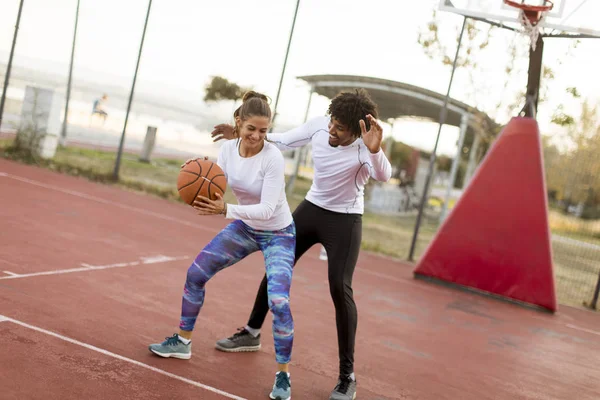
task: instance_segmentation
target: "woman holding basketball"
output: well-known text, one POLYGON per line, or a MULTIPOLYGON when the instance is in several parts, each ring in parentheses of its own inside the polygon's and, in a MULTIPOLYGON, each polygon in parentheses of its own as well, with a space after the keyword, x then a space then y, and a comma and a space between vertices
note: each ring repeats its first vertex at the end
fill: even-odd
POLYGON ((238 200, 238 204, 225 204, 218 192, 216 201, 199 195, 193 206, 200 215, 221 215, 234 220, 215 236, 198 255, 188 270, 183 294, 179 333, 167 338, 163 343, 150 345, 149 350, 160 356, 187 359, 191 358, 191 336, 205 296, 205 285, 216 273, 236 263, 252 253, 260 250, 264 255, 268 285, 268 297, 269 307, 273 315, 273 332, 278 369, 270 399, 288 400, 291 396, 290 376, 288 366, 291 356, 294 332, 294 325, 289 303, 289 295, 293 271, 296 237, 295 227, 290 209, 285 195, 284 160, 282 153, 265 139, 271 119, 271 112, 266 96, 252 91, 245 94, 242 105, 234 112, 237 140, 230 140, 221 147, 217 162, 225 174, 229 186, 238 200))

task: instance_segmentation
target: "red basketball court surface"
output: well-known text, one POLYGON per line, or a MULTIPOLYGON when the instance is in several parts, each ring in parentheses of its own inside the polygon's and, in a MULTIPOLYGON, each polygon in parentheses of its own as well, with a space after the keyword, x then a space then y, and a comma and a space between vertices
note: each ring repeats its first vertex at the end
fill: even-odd
MULTIPOLYGON (((190 207, 0 159, 0 399, 267 399, 274 379, 275 365, 270 315, 263 329, 263 349, 254 353, 228 354, 214 350, 214 342, 246 323, 264 269, 262 255, 258 253, 217 275, 207 286, 206 299, 193 340, 193 357, 190 361, 160 358, 148 352, 147 345, 162 340, 177 330, 184 279, 191 260, 226 222, 221 217, 197 217, 190 207)), ((353 282, 359 314, 356 357, 359 400, 406 399, 439 400, 600 399, 600 316, 586 311, 561 306, 554 315, 413 279, 414 266, 362 252, 353 282)), ((292 310, 296 325, 292 367, 293 399, 327 399, 337 377, 337 344, 333 306, 328 291, 326 263, 319 260, 317 245, 296 266, 292 289, 292 310)))

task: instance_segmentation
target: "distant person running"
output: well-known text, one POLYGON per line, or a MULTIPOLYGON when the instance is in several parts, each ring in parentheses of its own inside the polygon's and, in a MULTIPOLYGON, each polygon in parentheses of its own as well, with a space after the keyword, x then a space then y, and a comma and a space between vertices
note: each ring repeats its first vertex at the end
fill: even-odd
POLYGON ((96 114, 100 115, 103 119, 103 124, 104 124, 108 115, 105 105, 108 99, 108 97, 105 93, 101 98, 97 99, 94 101, 93 106, 92 115, 96 114))
POLYGON ((271 121, 271 112, 266 96, 251 91, 245 94, 242 105, 235 112, 237 140, 226 142, 220 149, 217 163, 224 171, 229 186, 237 198, 239 205, 225 204, 221 197, 215 201, 199 196, 194 205, 201 215, 223 214, 228 219, 233 219, 198 255, 188 270, 183 295, 179 333, 167 338, 163 343, 150 345, 149 350, 160 356, 187 359, 191 358, 191 339, 196 320, 204 302, 206 283, 218 272, 236 263, 254 252, 261 251, 264 255, 266 270, 266 305, 273 315, 273 333, 278 370, 270 399, 287 400, 291 398, 291 381, 288 367, 291 357, 294 333, 294 325, 289 303, 289 296, 292 277, 296 236, 294 223, 285 193, 284 160, 282 153, 272 144, 264 140, 271 121))
MULTIPOLYGON (((316 243, 320 243, 326 248, 330 292, 335 306, 339 354, 339 378, 329 400, 347 400, 356 398, 356 381, 354 373, 354 352, 357 323, 357 309, 353 298, 352 279, 360 248, 362 233, 362 217, 364 206, 364 186, 371 177, 379 181, 388 181, 391 176, 392 168, 381 147, 383 132, 377 121, 377 107, 365 91, 339 93, 330 103, 327 116, 314 118, 303 125, 285 133, 268 135, 267 139, 284 151, 312 143, 312 157, 314 161, 314 176, 312 185, 305 198, 293 213, 297 231, 297 239, 295 257, 296 261, 316 243)), ((260 346, 260 331, 268 310, 268 280, 265 276, 260 286, 250 318, 246 326, 230 337, 217 342, 216 348, 228 352, 259 350, 260 346)), ((224 124, 216 126, 211 136, 216 140, 233 138, 233 127, 224 124)))

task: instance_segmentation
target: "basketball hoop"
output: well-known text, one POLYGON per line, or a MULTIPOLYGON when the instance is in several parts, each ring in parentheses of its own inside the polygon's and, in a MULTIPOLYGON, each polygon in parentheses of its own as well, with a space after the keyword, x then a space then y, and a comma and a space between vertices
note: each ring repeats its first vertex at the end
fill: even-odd
POLYGON ((514 0, 504 0, 504 3, 509 6, 519 9, 519 20, 523 27, 523 33, 530 37, 532 51, 535 51, 537 39, 540 31, 537 27, 539 23, 543 20, 545 16, 553 7, 553 2, 549 0, 543 0, 543 5, 537 5, 525 4, 523 0, 519 3, 514 0))

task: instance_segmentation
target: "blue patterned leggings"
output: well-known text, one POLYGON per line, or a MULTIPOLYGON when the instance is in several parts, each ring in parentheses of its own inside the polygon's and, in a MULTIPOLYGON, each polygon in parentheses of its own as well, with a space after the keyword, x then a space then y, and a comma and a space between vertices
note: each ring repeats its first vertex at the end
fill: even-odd
POLYGON ((273 316, 273 332, 276 356, 277 362, 281 364, 289 363, 293 345, 294 325, 289 303, 289 295, 295 256, 296 233, 294 222, 282 230, 274 231, 266 231, 256 230, 241 221, 236 220, 225 227, 198 255, 188 270, 183 294, 180 324, 180 329, 187 331, 192 331, 205 298, 205 285, 216 273, 236 263, 250 254, 260 250, 264 255, 268 285, 268 304, 273 316))

